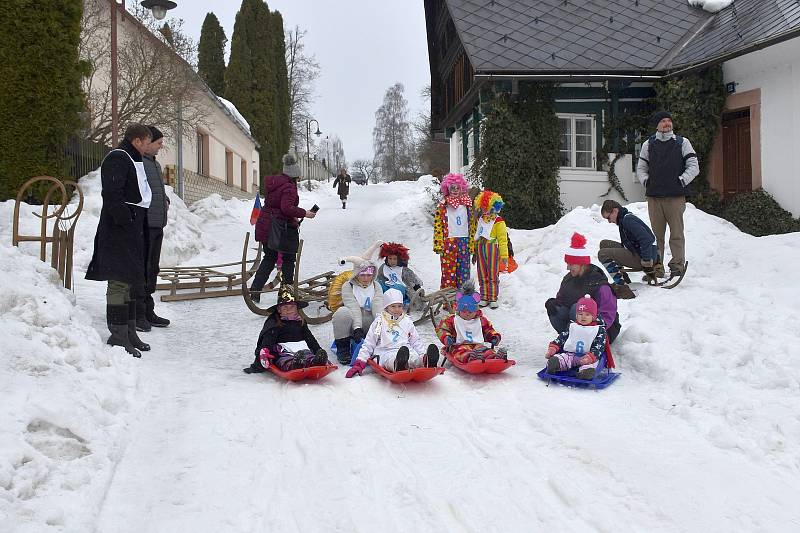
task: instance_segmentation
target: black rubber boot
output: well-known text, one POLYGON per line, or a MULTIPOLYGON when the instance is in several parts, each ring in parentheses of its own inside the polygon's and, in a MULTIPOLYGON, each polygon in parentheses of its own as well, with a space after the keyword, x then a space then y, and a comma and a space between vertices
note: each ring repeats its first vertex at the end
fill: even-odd
POLYGON ((410 354, 408 347, 402 346, 400 349, 399 347, 395 360, 394 368, 395 366, 395 372, 399 371, 408 370, 408 362, 410 354))
POLYGON ((429 368, 433 368, 437 366, 439 358, 439 351, 438 347, 434 344, 429 344, 426 352, 425 359, 425 366, 429 368))
POLYGON ((136 308, 136 302, 131 300, 128 304, 128 337, 132 345, 137 349, 143 351, 150 351, 151 348, 149 344, 143 342, 138 336, 137 331, 136 308))
POLYGON ((166 327, 170 325, 170 321, 169 320, 159 316, 154 313, 154 302, 151 296, 148 299, 146 312, 145 316, 150 325, 154 327, 166 327))
POLYGON ((107 324, 111 334, 106 343, 113 346, 121 346, 130 354, 134 357, 141 358, 141 352, 133 346, 128 337, 128 303, 121 305, 107 305, 107 324))
POLYGON ((134 303, 135 305, 135 312, 136 322, 135 326, 137 331, 147 332, 151 331, 151 326, 150 322, 146 319, 146 306, 144 300, 137 299, 134 303))
POLYGON ((352 356, 351 352, 350 343, 350 337, 340 339, 336 339, 335 343, 337 355, 337 359, 341 365, 349 365, 352 356))

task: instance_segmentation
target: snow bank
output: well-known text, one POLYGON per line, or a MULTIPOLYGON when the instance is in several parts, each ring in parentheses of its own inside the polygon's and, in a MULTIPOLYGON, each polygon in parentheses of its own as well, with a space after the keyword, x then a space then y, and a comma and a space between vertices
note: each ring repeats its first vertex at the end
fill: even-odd
POLYGON ((5 236, 0 243, 0 351, 0 394, 3 398, 0 413, 0 531, 41 531, 44 524, 62 527, 69 531, 90 531, 118 455, 135 390, 137 372, 131 358, 120 348, 109 348, 92 325, 92 317, 75 305, 75 295, 64 290, 55 272, 46 264, 11 246, 5 236))
POLYGON ((727 7, 734 2, 732 0, 688 0, 689 4, 696 7, 699 7, 711 13, 715 13, 727 7))

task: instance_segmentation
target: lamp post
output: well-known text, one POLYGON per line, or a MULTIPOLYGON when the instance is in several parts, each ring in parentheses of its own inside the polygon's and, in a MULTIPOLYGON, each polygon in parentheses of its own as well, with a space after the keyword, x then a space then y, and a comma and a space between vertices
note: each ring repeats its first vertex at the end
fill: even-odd
MULTIPOLYGON (((118 131, 119 127, 118 106, 118 61, 117 38, 117 18, 120 12, 125 12, 125 7, 124 0, 121 4, 116 0, 110 0, 111 4, 111 105, 111 136, 112 146, 116 147, 118 143, 118 131)), ((164 19, 168 10, 175 8, 177 5, 174 1, 168 0, 143 0, 139 4, 145 8, 150 9, 154 17, 158 20, 164 19)))
POLYGON ((319 137, 322 133, 319 129, 319 122, 315 119, 306 119, 306 140, 307 148, 306 167, 307 179, 309 190, 311 186, 310 181, 310 144, 309 140, 310 132, 310 123, 312 122, 316 123, 316 132, 313 133, 319 137))

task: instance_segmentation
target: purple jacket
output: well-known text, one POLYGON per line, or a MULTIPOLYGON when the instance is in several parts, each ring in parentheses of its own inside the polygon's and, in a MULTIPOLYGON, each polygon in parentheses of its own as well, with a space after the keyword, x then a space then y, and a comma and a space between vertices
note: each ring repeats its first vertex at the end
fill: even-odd
POLYGON ((596 296, 598 307, 598 313, 603 319, 606 329, 610 328, 614 323, 617 311, 617 300, 612 291, 609 285, 603 285, 596 291, 596 296))

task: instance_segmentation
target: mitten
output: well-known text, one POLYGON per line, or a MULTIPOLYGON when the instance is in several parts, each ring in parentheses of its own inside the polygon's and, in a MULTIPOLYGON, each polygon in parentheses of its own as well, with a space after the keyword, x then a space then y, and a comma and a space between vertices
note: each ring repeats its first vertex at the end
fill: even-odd
POLYGON ((418 291, 421 287, 419 284, 417 284, 413 286, 413 290, 414 292, 418 291))
POLYGON ((494 336, 490 339, 490 343, 493 348, 497 346, 498 345, 500 341, 500 337, 496 336, 494 336))
POLYGON ((548 347, 547 354, 546 352, 546 357, 549 358, 555 355, 558 351, 558 346, 554 344, 551 343, 548 347))
POLYGON ((346 378, 351 378, 357 374, 357 375, 361 376, 366 366, 366 364, 363 360, 357 359, 354 363, 352 367, 348 370, 346 374, 346 378))
POLYGON ((365 334, 362 328, 355 328, 352 334, 352 339, 357 343, 364 339, 365 335, 365 334))
POLYGON ((499 266, 499 271, 502 272, 506 272, 508 269, 508 261, 505 259, 500 259, 499 266))
POLYGON ((557 300, 554 298, 549 298, 545 303, 545 308, 547 311, 548 315, 552 315, 556 314, 558 305, 557 300))
POLYGON ((266 347, 260 350, 259 355, 259 360, 263 368, 268 369, 270 365, 270 360, 272 357, 272 355, 266 347))
POLYGON ((448 348, 455 344, 455 340, 453 337, 449 336, 445 337, 445 344, 448 348))

